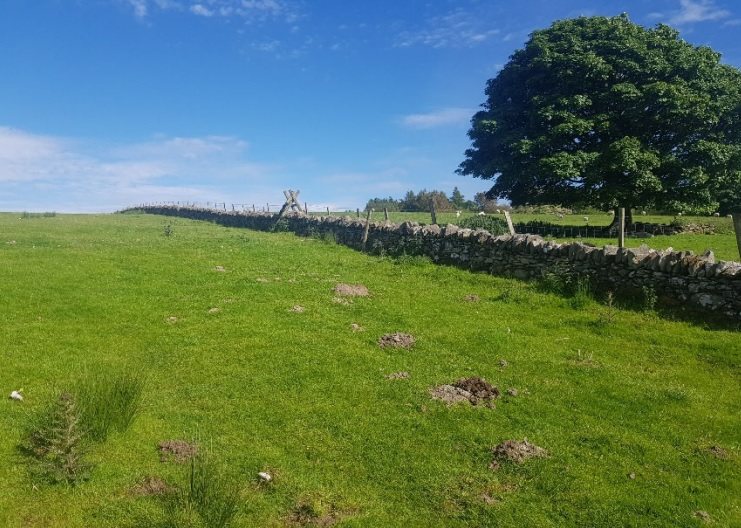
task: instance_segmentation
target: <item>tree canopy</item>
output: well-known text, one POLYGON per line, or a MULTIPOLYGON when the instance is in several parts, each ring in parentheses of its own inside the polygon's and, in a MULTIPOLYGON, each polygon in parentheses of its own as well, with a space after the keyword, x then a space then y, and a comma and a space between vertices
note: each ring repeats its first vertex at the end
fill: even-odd
POLYGON ((473 140, 457 173, 495 181, 487 197, 509 199, 513 205, 536 204, 589 205, 604 208, 643 206, 698 213, 733 209, 741 204, 741 70, 720 63, 720 54, 705 46, 696 47, 680 39, 677 30, 662 24, 650 29, 632 23, 625 14, 617 17, 584 17, 555 22, 550 28, 533 32, 523 49, 517 50, 497 76, 487 82, 484 108, 473 116, 468 136, 473 140))

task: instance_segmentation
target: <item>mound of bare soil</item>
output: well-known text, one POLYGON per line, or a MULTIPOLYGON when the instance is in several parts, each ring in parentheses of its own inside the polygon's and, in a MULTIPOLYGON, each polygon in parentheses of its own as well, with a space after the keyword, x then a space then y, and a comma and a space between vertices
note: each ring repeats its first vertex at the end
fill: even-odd
POLYGON ((501 461, 512 462, 517 464, 522 463, 526 460, 532 458, 538 458, 547 456, 547 452, 543 449, 530 443, 525 439, 522 441, 508 440, 499 444, 492 449, 494 459, 489 467, 492 469, 498 469, 501 461))
POLYGON ((198 451, 197 444, 181 440, 166 440, 168 441, 163 441, 158 444, 158 449, 160 453, 160 461, 163 462, 172 461, 178 463, 183 463, 194 457, 198 451))
POLYGON ((500 394, 498 388, 493 386, 484 379, 479 377, 471 377, 469 378, 463 378, 453 383, 453 386, 466 391, 470 393, 477 401, 472 403, 476 404, 480 401, 492 400, 498 398, 500 394))
POLYGON ((356 297, 364 297, 369 295, 369 290, 365 285, 359 284, 353 285, 349 284, 339 283, 334 288, 334 293, 339 296, 356 297))
POLYGON ((306 310, 305 309, 303 306, 299 305, 295 305, 288 311, 295 313, 302 313, 306 310))
POLYGON ((469 294, 464 297, 464 301, 473 303, 481 301, 480 300, 480 296, 475 294, 469 294))
POLYGON ((175 489, 162 479, 156 476, 146 476, 129 490, 131 494, 137 496, 161 496, 173 492, 175 489))
POLYGON ((448 384, 435 387, 430 390, 431 398, 440 400, 450 405, 467 401, 473 405, 477 405, 483 403, 493 408, 493 401, 500 396, 500 391, 482 378, 478 377, 471 377, 469 378, 462 378, 452 384, 448 384))
POLYGON ((410 378, 410 374, 408 372, 404 371, 399 371, 401 372, 396 372, 385 375, 385 378, 391 380, 397 380, 408 379, 410 378))
POLYGON ((415 343, 415 339, 412 335, 398 332, 391 334, 386 334, 380 337, 378 343, 381 348, 393 347, 394 348, 411 348, 415 343))

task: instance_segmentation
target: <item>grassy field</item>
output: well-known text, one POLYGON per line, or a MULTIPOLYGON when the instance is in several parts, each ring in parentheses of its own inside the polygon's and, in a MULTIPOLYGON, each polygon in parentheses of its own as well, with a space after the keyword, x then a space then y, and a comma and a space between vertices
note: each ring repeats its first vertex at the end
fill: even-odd
MULTIPOLYGON (((728 218, 702 217, 681 217, 683 222, 715 226, 716 234, 706 235, 682 234, 670 236, 656 236, 649 239, 626 237, 626 247, 636 247, 645 244, 655 249, 665 249, 672 246, 675 250, 692 250, 699 255, 709 249, 713 250, 717 259, 738 261, 740 257, 733 229, 732 220, 728 218)), ((514 223, 537 221, 563 226, 605 226, 610 224, 612 216, 605 214, 587 214, 587 221, 582 214, 567 215, 559 219, 555 215, 541 214, 512 214, 514 223)), ((391 222, 415 221, 421 223, 431 223, 430 213, 389 212, 391 222)), ((577 240, 600 247, 609 244, 616 245, 618 240, 609 238, 593 238, 553 237, 560 242, 577 240)), ((676 218, 669 216, 647 215, 635 215, 634 221, 661 224, 670 224, 676 218)), ((439 224, 457 223, 475 213, 464 212, 459 219, 455 213, 437 213, 437 219, 439 224)), ((374 212, 373 219, 383 220, 383 212, 374 212)), ((332 213, 336 215, 349 214, 355 218, 355 213, 332 213)))
POLYGON ((170 526, 163 498, 138 495, 132 491, 144 477, 153 476, 183 487, 189 466, 159 461, 158 442, 175 439, 195 440, 222 472, 239 484, 240 511, 232 526, 507 527, 654 527, 703 526, 706 514, 712 526, 741 526, 741 341, 737 330, 712 328, 699 322, 674 321, 651 312, 611 308, 599 301, 568 298, 544 291, 538 285, 435 266, 421 259, 391 260, 369 256, 319 240, 225 228, 211 224, 146 215, 57 216, 24 219, 0 213, 0 391, 23 389, 24 402, 3 399, 0 419, 0 527, 89 527, 170 526), (94 464, 89 480, 76 486, 51 485, 35 477, 18 448, 30 419, 69 387, 115 372, 138 374, 145 380, 141 408, 131 427, 89 447, 88 459, 94 464), (430 399, 429 388, 470 376, 483 376, 503 392, 494 409, 466 404, 448 407, 430 399), (489 470, 492 447, 506 440, 525 438, 546 450, 549 456, 489 470), (340 304, 332 291, 337 282, 366 284, 372 296, 340 304), (396 331, 414 334, 417 344, 409 350, 378 348, 379 336, 396 331), (275 477, 270 485, 258 484, 257 472, 268 471, 275 477), (386 379, 386 374, 408 371, 409 379, 386 379), (476 303, 463 300, 469 293, 481 297, 476 303), (518 396, 503 395, 506 388, 517 388, 518 396))

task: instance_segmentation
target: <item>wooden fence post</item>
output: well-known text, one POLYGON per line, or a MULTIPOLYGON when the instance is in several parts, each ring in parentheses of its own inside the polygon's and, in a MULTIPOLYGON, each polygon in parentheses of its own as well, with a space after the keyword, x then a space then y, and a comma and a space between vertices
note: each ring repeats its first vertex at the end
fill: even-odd
POLYGON ((437 224, 436 211, 434 201, 432 201, 431 204, 431 216, 432 224, 437 224))
POLYGON ((619 208, 618 239, 618 247, 623 248, 625 247, 625 208, 619 208))
POLYGON ((741 212, 737 212, 732 214, 732 216, 736 237, 738 247, 739 251, 740 260, 741 262, 741 212))
POLYGON ((305 202, 304 207, 304 211, 307 216, 308 214, 308 207, 307 202, 305 202))
POLYGON ((369 232, 369 225, 371 214, 373 210, 372 208, 368 208, 367 212, 365 225, 363 234, 362 239, 362 250, 365 251, 368 236, 369 232))
POLYGON ((325 208, 327 209, 327 215, 330 216, 331 216, 330 208, 329 207, 325 208))
POLYGON ((515 230, 509 211, 504 210, 504 214, 510 235, 516 235, 515 230))
POLYGON ((357 218, 360 218, 360 211, 358 207, 356 210, 356 214, 357 218))
POLYGON ((384 218, 385 222, 387 222, 389 221, 389 217, 388 210, 385 206, 384 208, 384 218))
POLYGON ((270 207, 269 203, 266 203, 266 211, 269 212, 270 212, 270 207))

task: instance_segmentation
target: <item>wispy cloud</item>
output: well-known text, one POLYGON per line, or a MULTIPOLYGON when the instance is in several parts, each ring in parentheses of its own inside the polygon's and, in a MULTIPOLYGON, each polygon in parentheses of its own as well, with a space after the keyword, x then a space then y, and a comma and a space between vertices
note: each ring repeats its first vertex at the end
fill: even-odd
POLYGON ((679 0, 679 9, 664 13, 660 12, 649 13, 649 18, 665 20, 666 24, 677 26, 687 25, 700 22, 719 21, 727 18, 732 15, 730 11, 717 5, 714 0, 679 0))
POLYGON ((432 112, 407 115, 401 118, 401 124, 406 127, 418 129, 426 129, 445 126, 456 125, 460 125, 468 123, 475 110, 464 108, 452 107, 450 108, 445 108, 432 112))
POLYGON ((145 18, 157 11, 174 11, 189 12, 194 15, 205 17, 236 17, 251 21, 260 21, 270 19, 281 19, 293 24, 299 17, 298 10, 294 4, 286 0, 203 0, 196 2, 189 0, 124 0, 132 9, 135 16, 139 18, 145 18))
POLYGON ((0 197, 0 210, 51 209, 73 211, 108 211, 143 202, 171 200, 207 201, 220 199, 224 201, 239 199, 233 189, 249 187, 252 194, 248 198, 258 202, 281 195, 280 166, 254 162, 248 156, 248 143, 238 138, 222 136, 188 137, 157 137, 145 142, 102 146, 89 142, 34 134, 24 131, 0 127, 0 182, 5 192, 0 197))
POLYGON ((396 47, 409 47, 417 45, 427 46, 435 48, 462 47, 472 47, 480 44, 488 40, 493 36, 499 34, 501 30, 491 27, 486 20, 476 16, 472 13, 462 9, 458 9, 443 15, 431 17, 426 20, 421 28, 401 32, 396 39, 396 47))
POLYGON ((190 10, 193 14, 206 17, 212 17, 215 13, 214 11, 208 8, 201 4, 195 4, 190 6, 190 10))

